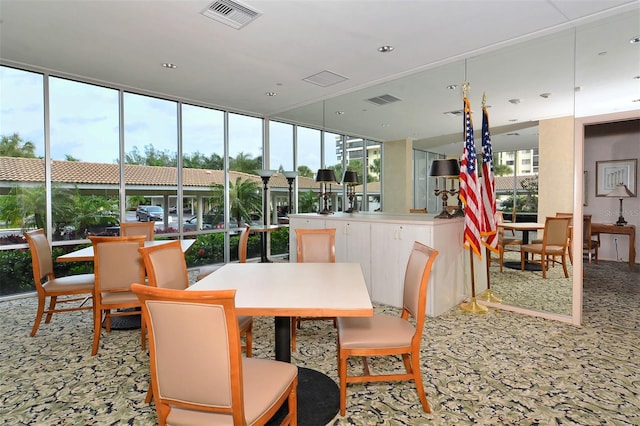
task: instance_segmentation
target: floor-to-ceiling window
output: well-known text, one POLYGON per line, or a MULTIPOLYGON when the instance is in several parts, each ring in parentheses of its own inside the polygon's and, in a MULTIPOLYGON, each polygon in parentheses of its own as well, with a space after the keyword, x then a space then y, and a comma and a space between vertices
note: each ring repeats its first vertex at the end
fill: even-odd
MULTIPOLYGON (((1 66, 0 151, 0 272, 3 276, 0 295, 20 293, 33 290, 30 258, 22 231, 43 227, 53 242, 54 257, 80 244, 88 244, 86 237, 93 234, 116 235, 121 221, 154 220, 157 238, 198 238, 196 249, 187 253, 187 265, 191 266, 237 260, 238 227, 244 223, 260 224, 263 220, 261 179, 254 172, 265 167, 281 172, 294 170, 298 172, 292 201, 298 212, 317 212, 320 205, 320 185, 315 180, 315 172, 322 167, 336 168, 336 180, 331 201, 334 212, 344 208, 339 183, 349 162, 343 155, 344 136, 286 123, 266 123, 260 118, 161 98, 58 76, 1 66), (264 129, 269 129, 269 137, 265 138, 264 129)), ((267 208, 272 223, 280 222, 278 207, 283 206, 289 211, 288 184, 282 173, 277 173, 270 183, 271 193, 267 208)), ((362 177, 368 174, 381 146, 364 148, 360 154, 362 177)), ((284 227, 281 235, 272 232, 271 254, 287 254, 288 238, 284 227)), ((68 263, 56 266, 58 275, 76 272, 91 266, 68 263)), ((257 256, 261 247, 255 235, 249 245, 249 258, 257 256)))

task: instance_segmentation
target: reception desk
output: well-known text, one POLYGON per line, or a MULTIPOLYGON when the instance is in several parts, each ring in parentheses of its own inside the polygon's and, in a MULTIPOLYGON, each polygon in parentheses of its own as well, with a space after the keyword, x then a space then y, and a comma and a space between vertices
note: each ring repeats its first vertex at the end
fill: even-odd
POLYGON ((401 308, 404 277, 407 262, 414 241, 418 241, 438 250, 439 254, 431 272, 427 296, 427 316, 437 316, 456 306, 468 296, 465 292, 465 251, 462 246, 463 232, 463 218, 447 219, 434 219, 432 215, 370 213, 364 212, 355 214, 339 213, 329 215, 309 214, 290 214, 290 258, 293 263, 297 260, 297 246, 295 229, 304 228, 336 228, 336 262, 356 262, 361 265, 369 293, 372 301, 401 308))

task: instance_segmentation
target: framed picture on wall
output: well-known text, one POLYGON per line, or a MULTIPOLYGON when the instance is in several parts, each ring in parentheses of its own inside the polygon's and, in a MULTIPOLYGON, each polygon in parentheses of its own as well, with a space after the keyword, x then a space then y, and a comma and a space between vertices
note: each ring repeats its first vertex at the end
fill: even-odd
POLYGON ((636 193, 637 173, 637 159, 626 159, 622 160, 596 161, 596 197, 603 197, 615 189, 616 185, 621 184, 625 184, 634 197, 638 194, 636 193))

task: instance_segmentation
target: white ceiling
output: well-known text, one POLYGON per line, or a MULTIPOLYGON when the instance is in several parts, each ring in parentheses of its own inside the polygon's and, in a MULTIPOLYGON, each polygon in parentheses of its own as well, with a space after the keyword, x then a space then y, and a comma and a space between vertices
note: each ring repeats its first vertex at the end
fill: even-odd
POLYGON ((155 1, 49 0, 0 0, 0 60, 3 64, 29 67, 139 91, 269 117, 285 119, 383 141, 412 138, 426 148, 457 140, 462 121, 442 114, 462 107, 460 90, 446 91, 443 86, 470 81, 472 106, 478 128, 481 92, 487 92, 492 127, 499 130, 503 126, 528 127, 523 123, 549 117, 573 113, 573 85, 584 87, 578 96, 596 96, 580 103, 590 108, 576 107, 576 116, 640 108, 632 99, 640 98, 640 63, 640 44, 630 45, 629 38, 640 35, 639 0, 524 0, 518 1, 360 0, 244 0, 240 3, 262 14, 239 30, 201 15, 214 0, 155 1), (302 80, 326 69, 348 79, 326 88, 302 80), (386 92, 403 99, 396 104, 379 107, 363 100, 386 92), (552 92, 552 101, 569 94, 558 109, 542 102, 539 93, 552 92), (576 30, 576 82, 573 78, 574 27, 584 25, 584 30, 576 30), (394 51, 382 54, 376 49, 383 45, 393 45, 394 51), (168 62, 178 65, 173 71, 160 65, 168 62), (524 99, 516 106, 505 101, 515 98, 524 99), (532 50, 545 56, 543 62, 536 58, 532 50), (510 47, 523 41, 528 48, 510 47), (498 65, 500 72, 487 71, 498 65), (528 84, 541 79, 545 84, 528 84), (524 90, 531 85, 535 93, 524 90), (583 69, 583 81, 577 81, 583 69))

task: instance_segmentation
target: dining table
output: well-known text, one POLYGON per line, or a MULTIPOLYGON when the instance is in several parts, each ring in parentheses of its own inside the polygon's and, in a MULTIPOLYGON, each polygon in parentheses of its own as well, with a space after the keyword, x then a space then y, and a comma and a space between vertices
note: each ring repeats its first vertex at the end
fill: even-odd
MULTIPOLYGON (((545 223, 533 222, 504 222, 497 225, 505 230, 520 231, 522 235, 522 244, 524 245, 529 244, 529 233, 532 231, 537 231, 545 227, 545 223)), ((534 271, 541 271, 541 266, 534 263, 528 262, 527 254, 525 252, 525 270, 534 271)), ((511 269, 521 270, 521 263, 514 261, 507 261, 502 264, 511 269)))
POLYGON ((261 238, 261 263, 268 263, 272 262, 269 258, 267 252, 268 252, 267 243, 267 233, 275 231, 281 229, 282 225, 273 224, 271 225, 251 225, 248 233, 256 233, 260 234, 261 238))
MULTIPOLYGON (((229 263, 189 287, 186 291, 236 289, 235 303, 237 315, 275 317, 274 334, 275 360, 291 362, 291 316, 344 317, 362 317, 373 316, 373 308, 360 263, 275 263, 229 263)), ((339 411, 339 388, 333 380, 321 372, 308 368, 299 367, 298 402, 298 424, 314 426, 328 423, 339 411), (322 393, 317 391, 318 384, 332 382, 322 393)), ((337 357, 336 353, 325 356, 337 357)))
MULTIPOLYGON (((92 262, 94 259, 94 250, 92 245, 79 249, 57 257, 56 262, 73 262, 88 261, 92 262)), ((183 253, 187 251, 192 246, 196 240, 194 239, 180 239, 183 253)), ((155 246, 168 243, 175 240, 154 240, 152 241, 145 241, 143 246, 148 247, 155 246)))

